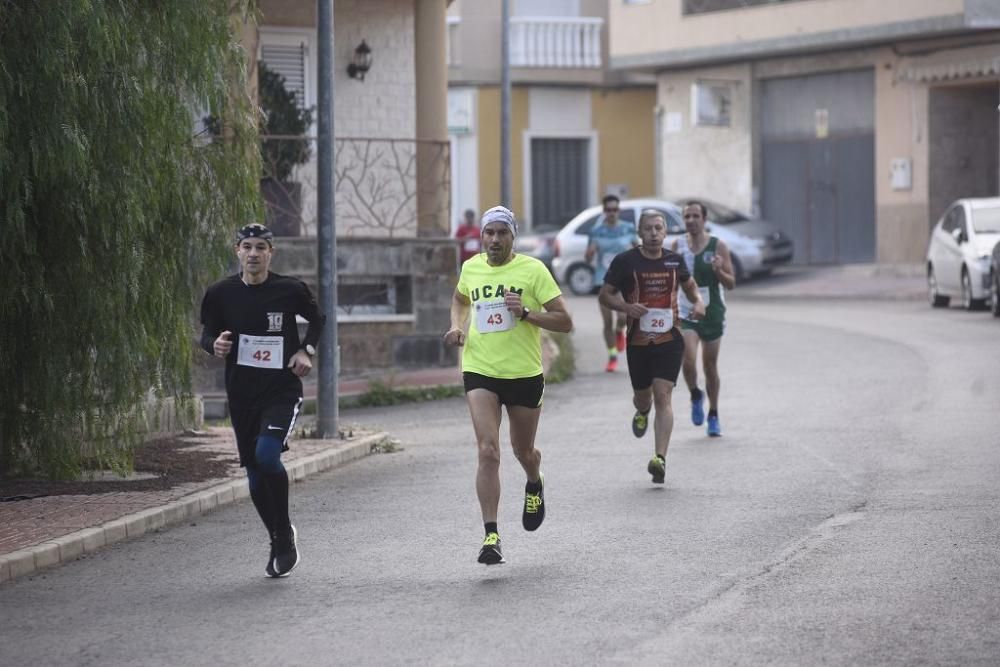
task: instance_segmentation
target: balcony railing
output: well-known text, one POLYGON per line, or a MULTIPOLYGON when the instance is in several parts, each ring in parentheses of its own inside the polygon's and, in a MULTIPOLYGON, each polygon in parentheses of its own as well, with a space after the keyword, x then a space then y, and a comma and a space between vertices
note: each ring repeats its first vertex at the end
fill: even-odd
POLYGON ((541 68, 602 68, 601 32, 604 22, 602 18, 596 17, 566 18, 548 17, 510 17, 510 64, 514 67, 541 68))
MULTIPOLYGON (((416 235, 418 219, 443 218, 447 229, 450 191, 450 154, 448 142, 401 139, 338 137, 335 142, 334 171, 337 236, 412 237, 416 235), (439 197, 428 197, 435 210, 419 210, 418 203, 426 208, 425 200, 418 197, 418 192, 439 192, 439 197), (418 161, 418 146, 423 156, 418 161)), ((315 136, 262 136, 265 177, 261 181, 266 208, 267 222, 279 236, 315 236, 317 227, 317 175, 315 157, 315 136), (288 171, 288 159, 307 154, 308 160, 288 171)))

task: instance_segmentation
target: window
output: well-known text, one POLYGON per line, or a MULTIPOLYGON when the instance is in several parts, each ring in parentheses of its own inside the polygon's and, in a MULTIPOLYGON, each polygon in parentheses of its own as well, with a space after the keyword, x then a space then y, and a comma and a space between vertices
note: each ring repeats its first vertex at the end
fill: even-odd
POLYGON ((942 231, 949 233, 955 228, 955 208, 951 208, 946 214, 943 221, 942 226, 942 231))
POLYGON ((338 313, 344 315, 367 316, 402 315, 413 313, 413 303, 410 276, 400 276, 374 277, 370 276, 342 276, 337 283, 338 313))
POLYGON ((670 235, 685 233, 686 230, 679 210, 675 209, 665 209, 657 207, 654 209, 657 210, 665 217, 667 224, 667 234, 670 235))
POLYGON ((966 222, 966 218, 963 206, 960 205, 955 207, 953 213, 955 224, 955 228, 961 230, 963 238, 968 238, 968 231, 966 222))
POLYGON ((692 110, 691 115, 695 126, 716 126, 725 127, 731 125, 731 112, 734 83, 725 81, 699 81, 692 84, 691 101, 692 110))
POLYGON ((977 233, 1000 233, 1000 207, 991 207, 989 208, 978 208, 972 210, 973 227, 977 233))
POLYGON ((304 33, 262 29, 260 35, 259 60, 265 63, 269 69, 283 76, 286 89, 293 93, 299 106, 306 109, 313 105, 312 78, 310 74, 309 49, 309 36, 304 33))
MULTIPOLYGON (((603 213, 597 213, 591 217, 578 227, 575 233, 580 235, 589 236, 590 232, 598 221, 603 220, 603 213)), ((624 222, 635 223, 635 210, 631 208, 621 208, 619 214, 619 220, 624 222)))

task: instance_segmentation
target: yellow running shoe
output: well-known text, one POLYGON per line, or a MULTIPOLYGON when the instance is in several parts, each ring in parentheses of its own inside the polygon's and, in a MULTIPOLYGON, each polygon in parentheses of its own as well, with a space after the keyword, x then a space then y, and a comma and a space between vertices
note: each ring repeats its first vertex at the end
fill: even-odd
POLYGON ((650 461, 647 467, 647 471, 652 475, 652 483, 663 484, 665 479, 665 460, 656 454, 650 461))
POLYGON ((540 472, 539 477, 539 487, 536 493, 530 490, 530 483, 526 484, 524 507, 522 515, 522 524, 525 530, 529 531, 533 531, 540 527, 545 517, 544 490, 544 477, 540 472))
POLYGON ((640 438, 644 435, 647 429, 649 412, 642 413, 637 410, 632 420, 632 431, 636 438, 640 438))
POLYGON ((501 564, 505 562, 501 552, 501 544, 499 535, 495 532, 491 532, 486 536, 478 556, 478 562, 486 565, 501 564))

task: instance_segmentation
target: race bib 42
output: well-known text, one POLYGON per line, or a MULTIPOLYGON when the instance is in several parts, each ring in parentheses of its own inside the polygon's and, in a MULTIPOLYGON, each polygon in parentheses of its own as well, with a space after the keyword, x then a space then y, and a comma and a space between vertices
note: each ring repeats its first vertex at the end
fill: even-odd
POLYGON ((283 336, 260 336, 240 335, 237 365, 273 369, 281 369, 283 365, 283 336))

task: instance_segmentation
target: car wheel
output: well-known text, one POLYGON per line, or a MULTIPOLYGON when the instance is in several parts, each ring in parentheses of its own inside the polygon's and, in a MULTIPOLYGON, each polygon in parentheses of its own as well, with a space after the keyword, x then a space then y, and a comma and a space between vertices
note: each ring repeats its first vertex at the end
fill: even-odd
POLYGON ((950 298, 939 293, 936 278, 933 267, 929 265, 927 274, 928 290, 928 295, 930 306, 939 308, 948 306, 950 302, 950 298))
POLYGON ((961 282, 961 292, 962 306, 965 310, 972 311, 982 309, 985 305, 984 299, 977 299, 973 298, 971 278, 967 269, 963 268, 961 282))
POLYGON ((1000 317, 1000 273, 992 272, 991 289, 991 310, 994 317, 1000 317))
POLYGON ((567 273, 566 280, 571 292, 576 295, 587 295, 591 294, 593 287, 593 270, 590 266, 583 264, 574 265, 567 273))

